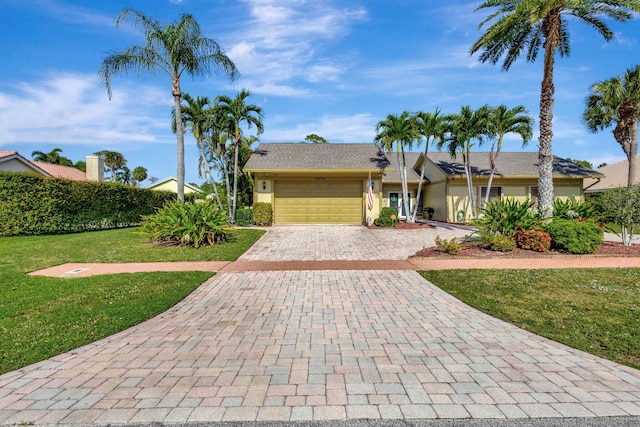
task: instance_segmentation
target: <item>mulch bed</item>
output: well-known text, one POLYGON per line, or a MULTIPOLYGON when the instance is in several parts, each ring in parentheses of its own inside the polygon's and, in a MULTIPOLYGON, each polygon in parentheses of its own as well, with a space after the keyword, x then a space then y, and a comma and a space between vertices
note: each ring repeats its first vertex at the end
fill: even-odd
MULTIPOLYGON (((462 250, 456 255, 450 255, 436 247, 425 248, 417 252, 412 258, 439 257, 448 257, 452 258, 457 257, 529 257, 533 258, 555 256, 580 256, 554 250, 539 252, 516 248, 513 252, 501 252, 489 250, 474 242, 466 242, 462 244, 462 250)), ((592 256, 640 256, 640 245, 636 244, 629 246, 625 246, 621 243, 617 242, 604 242, 595 254, 589 254, 592 256)))

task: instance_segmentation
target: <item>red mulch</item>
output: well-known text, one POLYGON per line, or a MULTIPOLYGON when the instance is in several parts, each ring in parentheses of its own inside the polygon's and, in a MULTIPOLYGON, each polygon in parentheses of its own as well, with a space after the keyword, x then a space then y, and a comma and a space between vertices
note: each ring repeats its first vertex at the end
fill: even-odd
MULTIPOLYGON (((424 248, 411 257, 533 257, 563 256, 572 255, 567 253, 554 250, 539 252, 516 248, 513 252, 498 252, 483 248, 480 244, 472 242, 462 243, 462 250, 456 255, 452 255, 448 254, 436 247, 424 248)), ((603 256, 640 256, 640 245, 636 244, 629 246, 625 246, 621 243, 615 242, 604 242, 594 255, 603 256)))

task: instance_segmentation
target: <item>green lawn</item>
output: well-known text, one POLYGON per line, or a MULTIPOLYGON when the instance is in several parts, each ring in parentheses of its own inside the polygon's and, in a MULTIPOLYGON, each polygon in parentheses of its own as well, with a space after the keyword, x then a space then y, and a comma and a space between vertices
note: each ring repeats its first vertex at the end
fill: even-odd
POLYGON ((617 269, 509 270, 469 270, 423 271, 422 275, 435 285, 466 303, 484 312, 537 334, 586 352, 636 368, 640 368, 640 280, 640 269, 621 268, 617 269))
POLYGON ((212 275, 208 272, 142 273, 94 276, 85 278, 61 279, 27 275, 28 272, 68 262, 128 262, 234 260, 247 250, 264 232, 256 229, 240 229, 235 231, 232 240, 225 244, 201 248, 158 247, 149 243, 146 236, 132 228, 66 235, 0 238, 0 349, 0 374, 31 364, 115 333, 161 313, 181 300, 212 275))

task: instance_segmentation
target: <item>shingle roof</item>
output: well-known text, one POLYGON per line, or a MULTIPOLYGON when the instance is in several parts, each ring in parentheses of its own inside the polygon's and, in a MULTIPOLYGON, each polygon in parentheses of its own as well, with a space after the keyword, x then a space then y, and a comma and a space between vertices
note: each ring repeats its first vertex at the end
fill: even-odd
MULTIPOLYGON (((538 176, 538 152, 501 152, 495 163, 496 163, 497 175, 508 176, 538 176)), ((553 174, 557 176, 567 176, 587 178, 600 176, 600 173, 586 168, 554 155, 553 170, 553 174)), ((436 152, 434 153, 429 152, 428 156, 446 175, 464 175, 464 171, 462 155, 458 154, 454 160, 449 153, 436 152)), ((474 175, 490 175, 489 152, 471 152, 471 161, 472 171, 474 175)))
MULTIPOLYGON (((586 191, 600 191, 620 187, 626 187, 628 180, 628 160, 624 160, 616 163, 599 168, 596 170, 604 175, 598 183, 596 179, 589 179, 585 180, 584 185, 586 191)), ((636 169, 636 175, 633 180, 634 184, 640 184, 640 170, 636 169)), ((640 163, 640 156, 636 156, 636 164, 640 163)))
POLYGON ((373 143, 363 144, 338 144, 334 143, 326 144, 291 143, 263 143, 258 146, 243 169, 250 172, 274 169, 280 170, 331 169, 350 169, 371 170, 388 167, 389 161, 386 157, 373 143))
POLYGON ((73 167, 57 165, 43 162, 36 161, 32 161, 32 163, 52 176, 52 177, 66 179, 77 181, 88 181, 88 179, 85 172, 82 171, 73 167))
MULTIPOLYGON (((390 168, 385 170, 382 181, 384 182, 391 183, 401 182, 401 167, 400 169, 396 153, 387 153, 387 157, 390 163, 390 168)), ((412 152, 405 152, 405 160, 407 168, 407 182, 419 182, 420 176, 420 172, 413 169, 422 153, 412 152)))

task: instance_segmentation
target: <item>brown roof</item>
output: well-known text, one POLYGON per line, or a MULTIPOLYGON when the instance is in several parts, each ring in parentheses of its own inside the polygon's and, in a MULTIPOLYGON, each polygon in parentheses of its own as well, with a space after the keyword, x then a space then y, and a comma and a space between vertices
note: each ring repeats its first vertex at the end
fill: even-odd
MULTIPOLYGON (((502 176, 538 176, 538 152, 501 152, 496 160, 496 174, 502 176)), ((583 178, 601 176, 599 172, 591 170, 554 155, 553 170, 553 175, 559 176, 583 178)), ((434 162, 446 175, 464 175, 464 171, 462 155, 458 154, 454 159, 449 153, 437 152, 434 153, 430 152, 427 157, 434 162)), ((472 152, 470 157, 472 170, 473 175, 490 175, 489 152, 472 152)))
POLYGON ((46 172, 53 177, 67 179, 77 181, 88 181, 86 173, 80 170, 73 167, 57 165, 43 162, 36 161, 32 161, 32 163, 38 167, 46 172))
MULTIPOLYGON (((393 153, 387 153, 387 157, 390 163, 390 168, 386 169, 383 178, 383 182, 392 183, 396 183, 401 182, 401 169, 398 160, 397 155, 394 151, 393 153)), ((412 152, 405 152, 405 160, 407 168, 407 181, 410 183, 417 183, 420 179, 420 171, 415 169, 414 167, 418 161, 422 153, 412 152)), ((424 179, 427 179, 426 174, 424 179)))
MULTIPOLYGON (((628 160, 624 160, 616 163, 598 168, 597 171, 604 175, 599 182, 595 179, 585 179, 584 186, 585 191, 603 191, 611 188, 624 187, 628 184, 628 160)), ((636 175, 633 180, 634 184, 640 184, 640 171, 636 167, 636 175)), ((640 164, 640 156, 636 156, 636 164, 640 164)))
POLYGON ((373 143, 363 144, 338 144, 334 143, 326 144, 291 143, 262 143, 256 149, 246 164, 243 170, 251 172, 270 170, 294 170, 321 169, 330 170, 357 169, 365 171, 377 169, 388 166, 389 162, 384 153, 379 150, 373 143))
POLYGON ((17 151, 0 151, 0 158, 7 157, 9 156, 18 154, 17 151))

